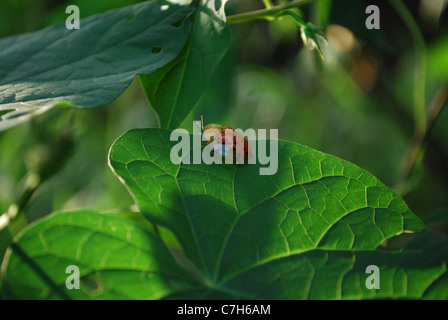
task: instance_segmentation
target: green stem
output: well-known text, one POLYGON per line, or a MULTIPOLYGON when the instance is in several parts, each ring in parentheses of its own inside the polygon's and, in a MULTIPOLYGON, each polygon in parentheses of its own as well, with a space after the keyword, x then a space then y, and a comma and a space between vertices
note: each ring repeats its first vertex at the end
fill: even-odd
POLYGON ((323 28, 326 28, 328 24, 330 13, 332 6, 332 0, 321 0, 314 5, 313 10, 313 22, 314 24, 323 28))
POLYGON ((265 7, 269 9, 269 8, 273 7, 273 5, 271 1, 272 0, 262 0, 265 6, 265 7))
POLYGON ((426 129, 422 132, 416 131, 409 146, 399 172, 395 189, 398 193, 403 194, 406 184, 406 182, 421 153, 424 144, 428 136, 443 108, 447 105, 448 95, 448 84, 439 90, 433 99, 428 109, 427 123, 425 125, 426 129))
POLYGON ((414 76, 414 105, 415 129, 420 135, 424 133, 426 129, 426 84, 427 62, 427 57, 425 41, 415 20, 401 0, 390 0, 392 5, 395 9, 409 30, 412 36, 416 53, 416 66, 414 76))
MULTIPOLYGON (((32 175, 28 178, 25 189, 16 203, 10 205, 7 212, 0 216, 7 221, 0 226, 0 230, 11 226, 14 221, 20 221, 19 225, 19 229, 27 224, 27 220, 22 218, 24 209, 26 205, 30 199, 41 183, 40 178, 36 175, 32 175)), ((11 234, 15 234, 17 230, 11 230, 11 234)))
MULTIPOLYGON (((412 35, 415 48, 415 58, 416 60, 414 74, 414 86, 413 91, 414 97, 414 117, 415 125, 414 134, 399 171, 397 181, 395 188, 399 193, 403 193, 405 188, 406 182, 417 160, 421 154, 424 141, 432 125, 440 110, 435 113, 430 110, 427 118, 426 103, 426 88, 427 66, 427 57, 425 41, 417 24, 412 15, 401 0, 390 0, 391 4, 395 9, 412 35)), ((443 104, 439 107, 442 108, 443 104)))
POLYGON ((255 20, 262 19, 271 19, 278 15, 282 11, 307 4, 319 0, 296 0, 290 2, 264 9, 233 15, 227 17, 227 22, 230 24, 238 23, 255 20))
POLYGON ((296 13, 290 10, 286 10, 284 11, 279 13, 279 15, 285 16, 286 15, 290 15, 300 26, 301 27, 306 27, 306 22, 301 19, 296 13))

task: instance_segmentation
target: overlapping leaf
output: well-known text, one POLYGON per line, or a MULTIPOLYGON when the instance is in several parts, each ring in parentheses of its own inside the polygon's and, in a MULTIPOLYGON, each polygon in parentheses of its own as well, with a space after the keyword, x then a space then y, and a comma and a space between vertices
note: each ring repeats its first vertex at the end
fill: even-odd
POLYGON ((184 46, 190 31, 190 20, 185 17, 193 11, 187 6, 179 6, 163 1, 155 0, 82 19, 80 30, 69 30, 63 25, 52 26, 37 32, 7 38, 0 40, 0 131, 8 128, 37 114, 56 106, 76 106, 86 108, 101 106, 113 101, 126 89, 137 74, 149 74, 173 60, 184 46))
POLYGON ((215 0, 202 0, 192 18, 192 28, 189 40, 177 58, 162 68, 149 75, 141 75, 141 80, 146 93, 152 106, 157 112, 162 128, 175 129, 179 126, 202 96, 207 87, 214 70, 219 63, 230 46, 230 31, 225 21, 224 6, 227 1, 221 1, 221 7, 216 11, 215 6, 215 0))
POLYGON ((80 210, 50 216, 34 225, 24 233, 6 255, 2 275, 8 297, 23 299, 85 299, 91 297, 98 299, 157 299, 176 291, 194 287, 194 283, 186 281, 184 272, 176 263, 160 239, 147 230, 125 219, 86 210, 80 210), (80 290, 66 288, 66 280, 72 273, 66 273, 66 267, 76 265, 80 272, 80 290))

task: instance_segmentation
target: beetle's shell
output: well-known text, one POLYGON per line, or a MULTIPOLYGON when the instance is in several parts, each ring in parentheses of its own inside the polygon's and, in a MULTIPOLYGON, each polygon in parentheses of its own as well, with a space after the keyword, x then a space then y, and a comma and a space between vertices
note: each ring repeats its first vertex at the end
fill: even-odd
POLYGON ((230 150, 229 150, 232 146, 232 141, 227 137, 226 139, 225 130, 232 130, 233 144, 233 152, 234 158, 238 162, 236 163, 243 162, 252 156, 252 149, 246 138, 240 133, 232 128, 228 126, 222 126, 218 124, 209 124, 204 127, 203 137, 204 137, 208 140, 207 144, 215 140, 217 142, 214 147, 214 152, 220 154, 224 157, 230 150), (237 146, 243 144, 244 146, 243 150, 238 150, 237 146))

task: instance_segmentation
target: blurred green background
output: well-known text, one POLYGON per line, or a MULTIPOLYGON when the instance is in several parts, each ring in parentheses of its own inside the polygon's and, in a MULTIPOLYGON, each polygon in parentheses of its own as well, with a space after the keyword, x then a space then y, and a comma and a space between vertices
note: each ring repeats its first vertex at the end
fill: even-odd
MULTIPOLYGON (((448 20, 445 0, 409 0, 403 2, 407 10, 398 10, 388 1, 322 0, 303 7, 297 11, 303 18, 323 28, 328 38, 328 46, 324 46, 325 60, 321 61, 316 54, 303 47, 296 24, 288 17, 273 21, 258 21, 232 25, 233 46, 218 68, 206 93, 182 126, 190 130, 192 119, 198 120, 200 111, 204 112, 205 122, 219 123, 237 128, 277 128, 281 139, 293 141, 350 161, 367 170, 401 194, 412 210, 436 232, 448 233, 448 110, 446 103, 448 76, 448 20), (367 30, 365 8, 372 4, 378 5, 381 13, 381 30, 367 30), (419 131, 416 124, 426 121, 414 107, 423 98, 428 113, 436 116, 426 131, 419 131), (409 149, 416 150, 415 157, 409 154, 409 149)), ((111 105, 89 110, 54 110, 8 131, 0 133, 0 214, 18 206, 21 213, 10 227, 0 231, 0 258, 11 239, 23 226, 54 211, 82 208, 92 208, 109 212, 129 211, 134 202, 129 194, 107 166, 107 154, 112 142, 128 129, 139 127, 157 127, 158 121, 137 80, 111 105)), ((65 22, 65 7, 71 4, 77 4, 83 17, 139 2, 120 0, 0 0, 0 38, 40 29, 51 24, 65 22)), ((232 14, 264 8, 261 0, 229 0, 226 12, 232 14)))

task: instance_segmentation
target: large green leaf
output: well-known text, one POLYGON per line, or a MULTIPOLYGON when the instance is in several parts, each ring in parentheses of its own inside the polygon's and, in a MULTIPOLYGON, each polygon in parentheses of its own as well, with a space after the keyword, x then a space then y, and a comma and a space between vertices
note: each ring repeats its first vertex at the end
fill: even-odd
POLYGON ((50 216, 33 225, 20 236, 16 244, 7 253, 2 270, 2 275, 8 298, 33 299, 58 299, 62 298, 81 299, 92 297, 98 299, 157 299, 176 291, 195 287, 194 283, 186 281, 184 272, 175 261, 160 239, 147 230, 128 220, 110 215, 102 214, 86 210, 80 210, 50 216), (66 268, 71 265, 79 266, 81 290, 68 290, 65 285, 67 277, 66 268))
POLYGON ((226 1, 221 1, 221 7, 216 11, 215 6, 215 0, 201 0, 201 3, 192 18, 192 28, 189 40, 177 58, 162 68, 149 75, 141 75, 141 81, 152 107, 157 111, 161 128, 177 128, 191 111, 206 89, 214 70, 219 63, 230 46, 230 31, 225 20, 224 8, 226 1))
POLYGON ((86 108, 102 106, 114 100, 129 86, 136 74, 149 74, 173 60, 178 54, 187 40, 190 32, 190 20, 184 18, 193 10, 187 6, 179 6, 156 0, 151 1, 93 16, 83 19, 79 30, 69 30, 63 25, 52 26, 37 32, 7 38, 0 40, 0 131, 8 128, 37 114, 56 106, 76 106, 86 108))
POLYGON ((149 221, 168 227, 178 237, 193 265, 181 259, 184 268, 179 267, 160 240, 146 230, 124 219, 85 211, 57 214, 31 227, 17 238, 2 267, 4 281, 10 295, 17 298, 111 298, 115 297, 176 299, 185 298, 339 299, 386 298, 448 298, 447 282, 448 238, 429 233, 419 219, 411 213, 402 199, 367 172, 345 161, 290 142, 279 141, 279 170, 274 176, 259 176, 259 165, 174 165, 170 160, 170 131, 162 129, 130 130, 115 142, 110 153, 110 165, 131 192, 144 215, 149 221), (79 265, 82 273, 81 290, 64 290, 65 268, 71 264, 79 265), (389 249, 380 246, 384 241, 404 232, 421 232, 403 248, 389 249), (366 289, 366 267, 376 264, 380 270, 380 290, 366 289), (95 290, 95 284, 99 285, 103 290, 95 290))
MULTIPOLYGON (((170 159, 170 149, 176 142, 170 142, 170 132, 162 129, 130 130, 115 142, 110 153, 110 164, 115 172, 129 189, 144 215, 151 221, 171 229, 178 237, 186 252, 213 287, 229 292, 235 297, 271 298, 338 297, 360 298, 374 295, 386 297, 405 297, 408 292, 393 290, 394 286, 401 286, 408 283, 404 276, 396 279, 391 274, 392 288, 374 293, 354 285, 363 278, 367 260, 400 273, 413 270, 413 265, 408 263, 412 257, 417 265, 425 252, 399 254, 406 263, 394 260, 398 253, 377 250, 383 242, 399 234, 423 231, 425 227, 399 196, 370 174, 350 163, 294 143, 279 141, 279 171, 273 176, 259 176, 259 165, 174 165, 170 159), (353 273, 353 288, 341 293, 342 278, 349 272, 353 273), (304 288, 313 289, 315 293, 287 287, 288 279, 296 281, 304 288), (323 272, 321 281, 314 277, 323 272)), ((427 279, 412 289, 413 296, 420 296, 433 280, 445 272, 446 251, 440 256, 436 256, 427 267, 414 276, 427 279)), ((207 290, 198 294, 210 294, 207 290)))

